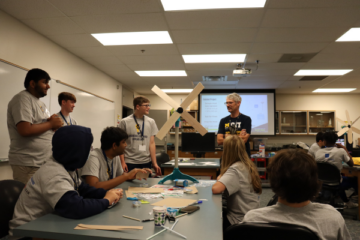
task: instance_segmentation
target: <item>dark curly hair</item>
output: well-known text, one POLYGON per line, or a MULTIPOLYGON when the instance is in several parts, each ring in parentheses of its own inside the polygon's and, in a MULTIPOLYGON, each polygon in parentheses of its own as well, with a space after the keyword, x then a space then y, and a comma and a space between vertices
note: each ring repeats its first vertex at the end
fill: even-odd
POLYGON ((282 150, 276 153, 276 155, 269 160, 270 164, 267 168, 271 187, 275 194, 290 203, 300 203, 305 201, 314 199, 317 196, 322 183, 318 179, 317 165, 315 159, 302 150, 300 149, 288 149, 286 150, 282 150))

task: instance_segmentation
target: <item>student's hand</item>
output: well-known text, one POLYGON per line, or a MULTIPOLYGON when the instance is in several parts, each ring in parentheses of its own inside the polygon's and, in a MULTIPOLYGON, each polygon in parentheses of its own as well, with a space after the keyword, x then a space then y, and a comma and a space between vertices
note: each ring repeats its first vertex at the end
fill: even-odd
POLYGON ((59 128, 63 126, 63 122, 60 117, 59 117, 55 114, 53 114, 48 120, 50 123, 53 130, 57 130, 59 128))
MULTIPOLYGON (((136 174, 139 172, 146 173, 146 171, 142 169, 134 168, 136 169, 134 169, 127 173, 124 173, 124 174, 127 178, 129 180, 135 179, 136 178, 136 174)), ((141 180, 140 178, 139 180, 141 180)))
POLYGON ((119 199, 114 203, 117 203, 123 196, 123 189, 119 188, 115 189, 117 188, 109 190, 110 191, 114 191, 119 197, 119 199))
POLYGON ((127 173, 128 172, 128 168, 126 163, 122 163, 122 165, 123 171, 127 173))
POLYGON ((336 143, 336 147, 339 148, 343 148, 346 149, 344 148, 346 147, 341 144, 336 143))
POLYGON ((120 193, 117 189, 113 189, 108 191, 107 191, 105 196, 104 199, 107 199, 109 202, 109 206, 110 206, 114 203, 118 202, 120 198, 120 193), (117 191, 114 191, 115 190, 117 191))
POLYGON ((242 129, 240 133, 240 136, 246 136, 247 132, 246 133, 246 129, 242 129))
POLYGON ((161 176, 161 168, 156 164, 157 165, 153 165, 154 170, 155 170, 157 176, 161 176))

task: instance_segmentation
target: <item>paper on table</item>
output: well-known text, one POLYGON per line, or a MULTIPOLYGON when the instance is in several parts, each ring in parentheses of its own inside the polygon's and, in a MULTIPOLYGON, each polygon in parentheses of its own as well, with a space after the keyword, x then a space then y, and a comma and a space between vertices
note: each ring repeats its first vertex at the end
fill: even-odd
POLYGON ((114 231, 131 230, 142 230, 143 228, 143 226, 119 226, 101 225, 93 225, 79 224, 73 229, 80 230, 92 229, 97 230, 109 230, 114 231))
POLYGON ((130 198, 136 197, 133 193, 128 191, 129 190, 125 190, 125 193, 127 198, 130 197, 132 197, 130 198))
POLYGON ((148 172, 144 173, 140 172, 137 172, 136 177, 136 179, 141 179, 148 178, 149 177, 149 173, 148 172))
POLYGON ((137 193, 161 193, 165 191, 161 188, 151 188, 135 187, 129 187, 128 190, 128 192, 137 193))
POLYGON ((173 208, 179 208, 188 206, 196 202, 197 202, 197 200, 191 199, 173 198, 167 198, 165 199, 160 201, 152 204, 150 205, 157 206, 165 206, 173 208))
POLYGON ((198 191, 196 187, 194 186, 189 186, 191 187, 187 187, 185 188, 193 190, 190 192, 185 192, 189 194, 194 194, 198 193, 198 191))

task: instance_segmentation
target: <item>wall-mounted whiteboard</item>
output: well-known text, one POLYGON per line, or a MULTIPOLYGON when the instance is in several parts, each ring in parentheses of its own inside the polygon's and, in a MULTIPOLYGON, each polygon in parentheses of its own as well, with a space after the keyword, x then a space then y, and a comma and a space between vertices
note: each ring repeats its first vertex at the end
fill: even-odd
MULTIPOLYGON (((100 147, 100 138, 102 130, 106 127, 115 125, 115 114, 114 103, 95 96, 58 83, 53 80, 50 83, 50 89, 47 96, 39 100, 43 101, 46 104, 51 114, 59 112, 60 108, 57 98, 59 93, 64 91, 73 93, 77 97, 77 102, 74 111, 71 115, 75 118, 78 124, 84 126, 91 128, 94 138, 93 147, 95 148, 100 147)), ((7 125, 7 105, 14 95, 25 89, 24 86, 24 81, 27 71, 13 66, 0 61, 0 132, 0 137, 1 141, 0 148, 0 158, 7 158, 9 149, 10 141, 7 125)))

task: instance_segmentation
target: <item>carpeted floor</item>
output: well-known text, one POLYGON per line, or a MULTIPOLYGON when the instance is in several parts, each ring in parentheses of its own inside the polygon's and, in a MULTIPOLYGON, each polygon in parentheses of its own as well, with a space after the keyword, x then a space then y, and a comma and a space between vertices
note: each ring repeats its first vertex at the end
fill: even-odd
MULTIPOLYGON (((360 240, 360 220, 352 220, 357 217, 356 216, 358 210, 357 208, 355 209, 345 209, 344 213, 343 214, 348 230, 349 230, 353 240, 360 240)), ((274 194, 270 188, 263 188, 263 191, 260 200, 260 207, 265 207, 273 196, 274 194)))

